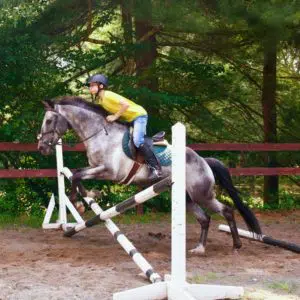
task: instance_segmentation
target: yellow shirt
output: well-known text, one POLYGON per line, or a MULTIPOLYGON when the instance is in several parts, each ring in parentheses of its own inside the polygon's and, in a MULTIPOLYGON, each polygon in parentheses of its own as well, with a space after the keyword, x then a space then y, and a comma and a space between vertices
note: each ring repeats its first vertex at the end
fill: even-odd
POLYGON ((98 102, 104 109, 110 113, 114 114, 120 110, 121 109, 121 105, 120 101, 122 100, 126 101, 129 105, 128 109, 121 115, 120 120, 128 122, 131 122, 136 118, 140 116, 147 115, 146 111, 142 106, 138 105, 132 101, 120 95, 110 91, 106 90, 105 92, 104 90, 104 96, 103 98, 99 98, 98 102))

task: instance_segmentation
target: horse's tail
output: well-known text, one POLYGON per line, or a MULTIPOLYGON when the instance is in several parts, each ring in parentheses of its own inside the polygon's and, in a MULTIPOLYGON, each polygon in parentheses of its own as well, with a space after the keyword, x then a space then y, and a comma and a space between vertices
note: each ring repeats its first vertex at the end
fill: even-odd
POLYGON ((228 168, 220 161, 214 158, 204 158, 212 170, 217 181, 218 181, 222 188, 224 188, 232 199, 236 207, 246 223, 250 231, 255 233, 261 235, 262 233, 259 222, 252 211, 244 204, 240 198, 238 190, 234 186, 228 168))

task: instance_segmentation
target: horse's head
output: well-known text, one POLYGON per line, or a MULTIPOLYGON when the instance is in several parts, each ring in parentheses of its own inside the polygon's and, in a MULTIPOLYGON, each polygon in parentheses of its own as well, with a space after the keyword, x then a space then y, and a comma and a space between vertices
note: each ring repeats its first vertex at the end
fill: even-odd
POLYGON ((39 139, 38 146, 38 150, 44 155, 48 155, 52 153, 54 149, 54 147, 58 142, 61 137, 66 131, 68 128, 68 123, 66 119, 60 114, 55 110, 54 103, 48 100, 49 101, 42 101, 45 107, 46 112, 43 121, 40 133, 37 138, 39 139))

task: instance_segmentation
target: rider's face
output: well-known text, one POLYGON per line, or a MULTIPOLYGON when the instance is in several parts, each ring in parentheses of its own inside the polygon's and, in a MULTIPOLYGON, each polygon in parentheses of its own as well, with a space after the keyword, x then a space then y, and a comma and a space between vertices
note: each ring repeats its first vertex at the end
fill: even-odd
POLYGON ((89 90, 92 95, 93 93, 93 95, 98 93, 98 88, 99 90, 98 85, 97 83, 90 83, 89 90))

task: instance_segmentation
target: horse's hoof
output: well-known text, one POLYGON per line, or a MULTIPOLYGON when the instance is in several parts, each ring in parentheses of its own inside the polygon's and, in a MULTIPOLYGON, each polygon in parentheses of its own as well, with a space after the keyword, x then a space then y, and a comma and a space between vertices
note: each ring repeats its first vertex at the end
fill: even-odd
POLYGON ((196 248, 189 250, 189 253, 199 255, 204 255, 205 253, 205 247, 202 245, 197 246, 196 248))
POLYGON ((76 208, 76 209, 80 215, 83 215, 85 211, 85 206, 84 208, 83 202, 79 201, 77 201, 75 206, 76 208))

